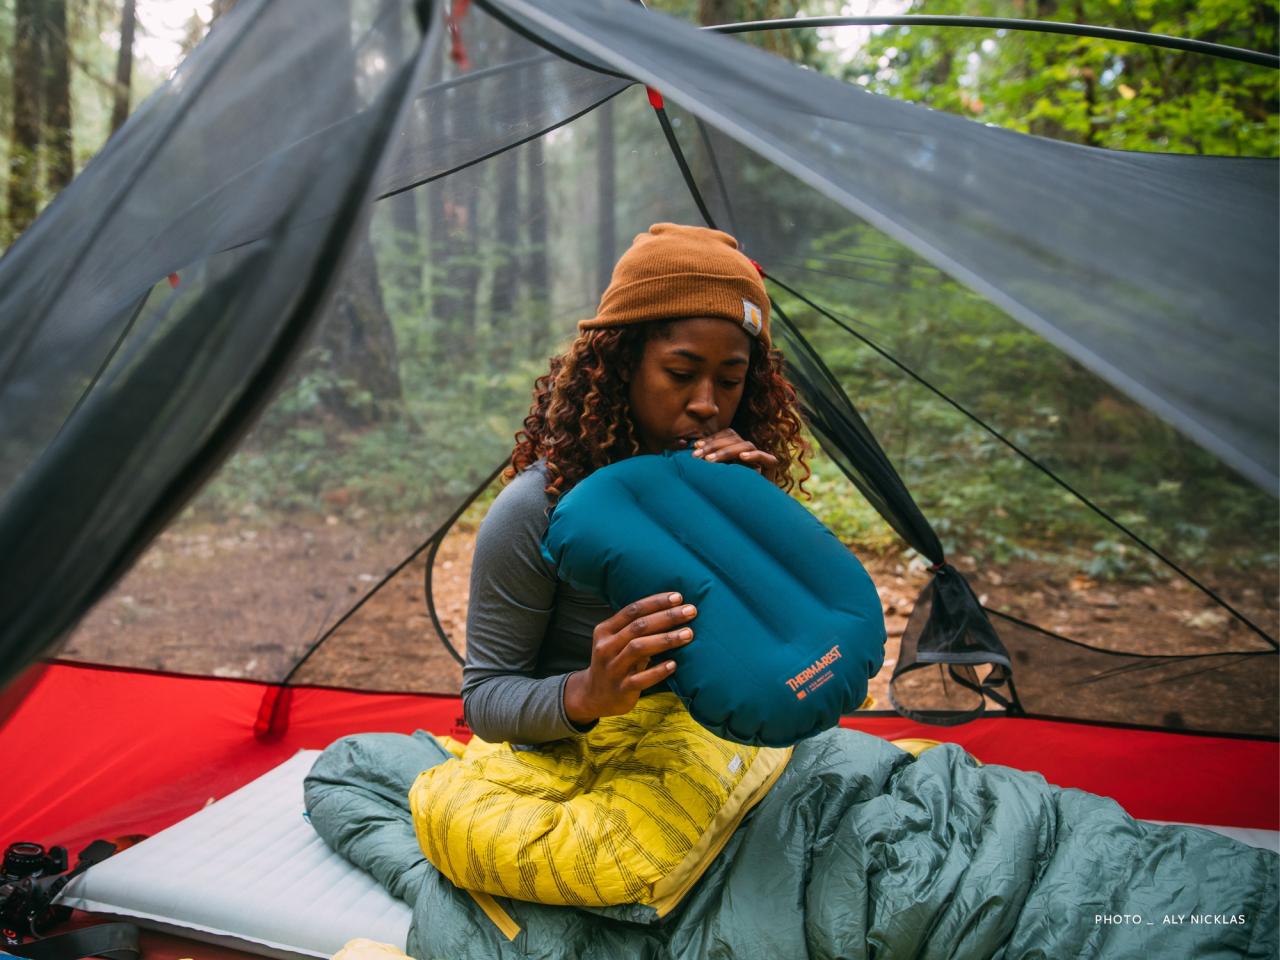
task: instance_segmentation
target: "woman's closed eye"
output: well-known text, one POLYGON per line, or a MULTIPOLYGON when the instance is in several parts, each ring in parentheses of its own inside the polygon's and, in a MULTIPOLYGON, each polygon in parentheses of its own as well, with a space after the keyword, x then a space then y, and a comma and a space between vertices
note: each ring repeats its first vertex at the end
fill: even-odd
POLYGON ((695 375, 693 372, 668 369, 667 372, 673 379, 681 383, 690 382, 694 379, 695 375))

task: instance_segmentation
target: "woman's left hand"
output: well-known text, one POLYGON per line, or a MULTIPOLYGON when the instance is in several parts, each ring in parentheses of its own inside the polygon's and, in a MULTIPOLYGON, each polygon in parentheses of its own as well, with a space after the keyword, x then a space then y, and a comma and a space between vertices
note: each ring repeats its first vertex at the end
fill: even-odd
POLYGON ((693 455, 709 462, 740 463, 752 468, 770 478, 778 464, 777 457, 759 449, 751 442, 743 439, 732 429, 724 429, 706 438, 695 441, 693 455))

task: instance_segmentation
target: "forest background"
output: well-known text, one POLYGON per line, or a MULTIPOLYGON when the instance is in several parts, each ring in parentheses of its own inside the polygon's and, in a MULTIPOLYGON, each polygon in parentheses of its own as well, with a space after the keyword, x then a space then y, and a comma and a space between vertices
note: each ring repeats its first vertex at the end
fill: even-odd
MULTIPOLYGON (((822 350, 953 555, 973 567, 1022 567, 1025 582, 1039 575, 1138 585, 1169 580, 1170 569, 1015 453, 981 424, 985 421, 1150 544, 1222 588, 1251 584, 1273 630, 1279 525, 1275 501, 1069 359, 872 228, 841 219, 806 227, 810 241, 786 264, 813 302, 848 305, 843 315, 862 340, 831 328, 804 302, 778 292, 782 306, 822 350), (908 389, 886 354, 964 405, 975 420, 928 392, 908 389)), ((610 217, 601 217, 588 255, 552 241, 538 227, 569 185, 590 179, 592 211, 611 209, 615 187, 629 176, 630 113, 608 106, 578 144, 552 134, 529 145, 519 171, 487 163, 492 182, 464 202, 432 189, 377 214, 355 253, 362 282, 344 292, 287 385, 248 440, 187 512, 187 524, 368 523, 383 531, 420 526, 442 494, 456 498, 476 483, 467 469, 477 448, 510 449, 510 419, 489 414, 527 403, 529 385, 560 345, 549 331, 554 304, 530 305, 531 293, 563 277, 598 293, 627 238, 610 217), (526 322, 517 348, 505 319, 519 302, 526 322), (485 375, 459 370, 456 357, 487 357, 485 375), (424 422, 442 417, 453 426, 446 436, 431 435, 424 422)), ((739 39, 874 92, 1038 136, 1109 149, 1262 157, 1280 153, 1275 70, 1165 49, 1075 37, 998 30, 909 27, 780 30, 739 39)), ((231 6, 235 0, 4 0, 0 14, 0 241, 11 244, 231 6)), ((925 0, 860 5, 832 0, 654 0, 649 6, 699 24, 826 15, 925 13, 1075 21, 1275 51, 1280 4, 1273 0, 925 0)), ((858 553, 914 559, 829 459, 818 455, 807 487, 810 507, 858 553)), ((747 158, 732 172, 739 185, 758 187, 772 172, 747 158)), ((794 230, 779 212, 773 235, 794 230)), ((792 184, 775 187, 783 211, 792 184)))

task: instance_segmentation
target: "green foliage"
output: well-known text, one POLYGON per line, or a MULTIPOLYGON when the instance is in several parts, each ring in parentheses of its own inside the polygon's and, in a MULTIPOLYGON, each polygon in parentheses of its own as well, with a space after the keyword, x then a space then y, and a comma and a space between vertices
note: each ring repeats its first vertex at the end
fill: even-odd
MULTIPOLYGON (((1136 44, 1016 31, 897 26, 878 32, 859 57, 845 67, 846 76, 872 90, 1020 131, 1114 149, 1257 156, 1277 156, 1277 88, 1274 70, 1228 60, 1136 44)), ((1267 51, 1277 48, 1277 1, 1189 3, 1184 0, 1148 0, 1123 4, 1116 0, 1080 0, 1069 6, 1044 1, 1030 6, 1020 0, 988 0, 978 6, 958 0, 915 0, 906 12, 939 15, 979 15, 1060 20, 1138 30, 1267 51)))
MULTIPOLYGON (((254 434, 202 493, 196 510, 211 517, 268 515, 349 513, 382 529, 393 529, 415 516, 439 517, 472 491, 484 474, 510 452, 511 432, 506 418, 478 415, 478 411, 511 407, 511 386, 502 380, 469 377, 456 380, 449 390, 433 390, 430 406, 431 429, 424 429, 408 418, 353 430, 311 415, 322 410, 318 391, 329 386, 320 377, 302 377, 275 402, 254 434)), ((520 394, 526 394, 529 380, 522 380, 520 394)))
POLYGON ((825 525, 843 541, 853 547, 860 553, 892 553, 902 548, 900 538, 851 484, 833 461, 818 449, 811 463, 812 476, 804 482, 804 492, 796 491, 794 495, 825 525))

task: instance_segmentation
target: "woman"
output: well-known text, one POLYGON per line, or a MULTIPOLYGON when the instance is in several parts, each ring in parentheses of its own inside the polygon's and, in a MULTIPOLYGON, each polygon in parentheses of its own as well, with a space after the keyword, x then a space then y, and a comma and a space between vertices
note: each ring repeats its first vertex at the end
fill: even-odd
POLYGON ((707 461, 751 466, 787 490, 809 475, 795 391, 781 373, 781 356, 770 348, 768 299, 757 268, 725 232, 661 223, 640 235, 618 263, 595 317, 579 323, 580 336, 535 384, 534 400, 506 472, 509 483, 494 502, 478 533, 473 563, 462 696, 467 723, 483 740, 533 744, 585 733, 599 718, 629 712, 642 693, 669 677, 676 667, 670 659, 651 666, 652 659, 693 640, 696 609, 674 592, 639 598, 619 612, 559 581, 538 548, 555 501, 595 469, 631 456, 688 448, 707 461))

